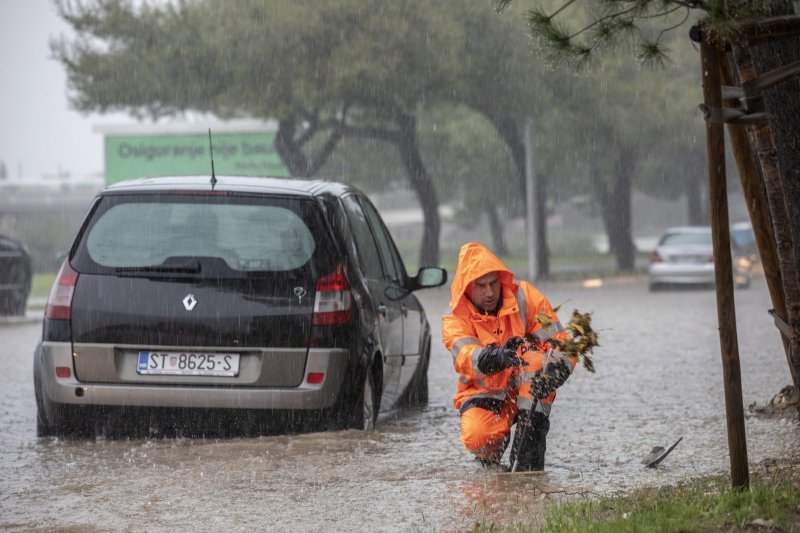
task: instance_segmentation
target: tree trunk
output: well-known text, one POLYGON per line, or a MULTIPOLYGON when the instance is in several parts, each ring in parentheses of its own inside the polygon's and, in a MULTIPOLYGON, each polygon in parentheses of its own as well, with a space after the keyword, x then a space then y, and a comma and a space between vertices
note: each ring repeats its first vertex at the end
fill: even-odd
MULTIPOLYGON (((800 122, 800 77, 795 77, 764 91, 763 95, 764 107, 770 117, 770 124, 777 152, 777 157, 787 204, 791 233, 794 246, 793 252, 796 272, 800 272, 800 130, 798 126, 800 122)), ((755 71, 762 74, 779 67, 800 61, 800 38, 790 38, 754 46, 750 50, 755 71)))
MULTIPOLYGON (((792 334, 789 340, 790 348, 790 363, 793 367, 793 376, 797 374, 800 367, 800 287, 796 259, 796 250, 792 235, 791 211, 788 197, 785 192, 779 160, 778 147, 773 136, 771 124, 762 124, 751 126, 750 133, 755 153, 760 163, 774 231, 778 258, 786 303, 787 319, 792 334)), ((744 86, 759 76, 748 48, 734 43, 732 47, 734 60, 741 81, 744 86)), ((783 151, 797 150, 797 145, 780 146, 783 151)))
MULTIPOLYGON (((800 384, 800 299, 800 232, 800 131, 797 126, 800 122, 800 79, 797 76, 763 92, 764 107, 770 117, 770 124, 777 152, 777 157, 789 220, 789 229, 793 246, 791 251, 794 259, 794 277, 791 281, 792 288, 787 293, 787 321, 793 333, 789 342, 789 362, 796 393, 800 384)), ((751 50, 753 64, 757 73, 765 73, 776 68, 796 62, 800 60, 800 38, 795 37, 768 42, 759 46, 753 46, 751 50)), ((790 2, 773 2, 773 15, 793 15, 794 11, 790 2)))
MULTIPOLYGON (((728 132, 740 179, 742 190, 747 207, 773 308, 778 317, 785 322, 787 320, 786 305, 782 279, 778 261, 775 241, 769 214, 769 207, 764 193, 763 182, 756 166, 745 126, 736 124, 728 124, 728 132)), ((727 55, 720 55, 723 84, 729 86, 735 86, 734 76, 727 55)), ((789 364, 795 389, 800 384, 791 361, 791 354, 788 340, 782 333, 777 332, 783 344, 785 355, 789 364)), ((727 107, 735 107, 729 102, 727 107)))
MULTIPOLYGON (((513 117, 494 117, 485 115, 490 120, 509 149, 515 166, 518 184, 519 196, 522 199, 526 198, 525 192, 526 188, 525 165, 525 147, 518 123, 513 117)), ((536 253, 537 275, 539 279, 547 279, 550 274, 549 248, 547 239, 546 214, 547 192, 546 177, 539 175, 537 188, 535 192, 536 202, 535 211, 537 232, 536 239, 537 244, 536 253)), ((524 199, 523 204, 526 213, 528 206, 524 206, 524 199)))
POLYGON ((695 226, 708 225, 710 221, 708 213, 708 203, 703 201, 704 184, 704 180, 698 179, 704 176, 693 173, 687 173, 686 178, 687 210, 689 224, 695 226))
POLYGON ((542 174, 537 174, 537 188, 535 192, 536 205, 535 209, 536 225, 536 241, 537 279, 548 279, 550 275, 549 264, 549 247, 547 237, 547 208, 546 206, 547 196, 546 192, 548 188, 547 184, 548 178, 542 174))
POLYGON ((630 175, 632 159, 626 149, 620 148, 617 164, 617 172, 614 180, 613 187, 609 187, 597 173, 596 169, 593 169, 591 183, 596 196, 600 200, 602 216, 609 241, 610 252, 614 254, 617 260, 617 266, 620 271, 633 271, 635 266, 635 247, 631 234, 631 198, 632 188, 630 175))
POLYGON ((275 142, 276 150, 289 171, 291 176, 298 177, 306 177, 308 168, 308 161, 300 146, 294 140, 297 123, 293 120, 280 120, 275 142))
POLYGON ((525 148, 518 121, 511 117, 494 117, 485 115, 495 127, 499 134, 506 144, 510 152, 516 171, 518 186, 521 193, 521 198, 525 198, 524 192, 526 187, 525 170, 525 148))
POLYGON ((298 122, 293 119, 280 120, 275 142, 276 150, 292 176, 302 178, 314 176, 330 157, 343 135, 344 129, 344 120, 339 120, 325 128, 320 128, 316 120, 300 137, 296 135, 298 122), (327 130, 330 130, 328 138, 316 154, 305 154, 304 147, 313 137, 327 130))
POLYGON ((416 193, 422 209, 424 218, 424 225, 420 256, 420 267, 429 266, 439 266, 439 253, 440 219, 438 211, 439 204, 436 192, 421 156, 418 142, 415 117, 408 115, 402 115, 398 121, 400 126, 399 151, 413 188, 416 193))
POLYGON ((504 238, 504 230, 502 221, 499 216, 497 206, 486 202, 483 207, 487 218, 492 238, 494 251, 497 256, 504 257, 508 256, 508 252, 504 238))

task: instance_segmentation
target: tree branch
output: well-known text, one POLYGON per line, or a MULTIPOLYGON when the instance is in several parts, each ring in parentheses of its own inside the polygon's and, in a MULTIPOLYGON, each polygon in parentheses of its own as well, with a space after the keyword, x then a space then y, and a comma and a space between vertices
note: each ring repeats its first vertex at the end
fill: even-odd
POLYGON ((598 25, 608 20, 622 18, 627 14, 636 11, 639 6, 635 6, 628 9, 607 15, 596 20, 592 23, 588 25, 572 35, 568 36, 568 39, 572 40, 573 38, 598 25))
MULTIPOLYGON (((659 42, 661 38, 664 34, 668 32, 676 29, 684 24, 688 19, 691 13, 689 8, 685 8, 686 10, 686 16, 678 23, 670 27, 665 28, 661 30, 656 39, 656 42, 659 42)), ((682 8, 682 5, 668 12, 664 13, 666 14, 671 13, 676 11, 682 8)))
POLYGON ((316 133, 320 129, 318 109, 308 113, 306 110, 301 110, 300 113, 310 125, 303 132, 294 142, 296 144, 301 146, 308 142, 316 133))
POLYGON ((576 1, 577 0, 569 0, 566 2, 560 7, 555 11, 552 14, 548 15, 548 19, 551 19, 555 17, 576 1))
POLYGON ((337 119, 333 118, 325 121, 321 124, 321 129, 331 128, 333 130, 325 143, 315 157, 311 158, 309 165, 308 176, 314 176, 329 158, 331 154, 342 137, 346 126, 347 115, 350 105, 349 103, 345 103, 342 109, 341 118, 337 119))
POLYGON ((309 162, 308 176, 314 176, 325 163, 342 137, 342 132, 344 127, 342 123, 338 123, 337 127, 335 127, 321 149, 309 162))

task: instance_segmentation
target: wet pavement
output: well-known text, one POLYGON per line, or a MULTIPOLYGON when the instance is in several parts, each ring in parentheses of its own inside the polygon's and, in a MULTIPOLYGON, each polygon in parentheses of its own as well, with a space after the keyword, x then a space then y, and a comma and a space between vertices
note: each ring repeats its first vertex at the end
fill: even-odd
MULTIPOLYGON (((476 521, 504 524, 540 513, 542 505, 573 494, 618 494, 639 486, 669 484, 701 475, 724 473, 729 469, 722 376, 714 291, 702 290, 649 293, 643 279, 627 279, 588 290, 577 284, 540 284, 565 321, 574 308, 593 312, 593 328, 599 330, 601 347, 595 351, 596 375, 580 368, 560 391, 552 414, 545 474, 513 475, 478 467, 458 442, 459 418, 450 401, 456 384, 450 356, 440 344, 440 320, 449 298, 445 288, 419 292, 435 331, 430 374, 430 406, 383 420, 375 433, 352 431, 250 438, 202 439, 179 438, 74 440, 36 437, 31 356, 42 325, 36 320, 0 322, 0 385, 4 392, 0 412, 0 530, 75 528, 79 530, 302 530, 387 531, 400 530, 451 531, 470 528, 476 521), (667 446, 681 436, 684 440, 655 470, 640 463, 654 445, 667 446)), ((754 278, 752 288, 735 292, 744 403, 765 402, 791 380, 777 331, 766 311, 771 307, 763 277, 754 278)), ((800 435, 797 423, 788 419, 749 417, 745 420, 750 464, 790 456, 800 435)))

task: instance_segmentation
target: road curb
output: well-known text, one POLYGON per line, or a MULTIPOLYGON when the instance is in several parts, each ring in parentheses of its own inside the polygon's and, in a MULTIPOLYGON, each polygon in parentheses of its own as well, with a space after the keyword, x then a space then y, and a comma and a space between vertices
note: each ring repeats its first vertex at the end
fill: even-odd
POLYGON ((28 311, 25 316, 0 316, 0 327, 5 326, 22 325, 40 322, 43 320, 43 311, 28 311))
POLYGON ((632 274, 633 275, 615 276, 588 276, 582 279, 567 280, 563 281, 555 280, 543 280, 539 282, 534 282, 533 286, 541 285, 579 287, 588 290, 601 287, 646 284, 647 276, 632 274))

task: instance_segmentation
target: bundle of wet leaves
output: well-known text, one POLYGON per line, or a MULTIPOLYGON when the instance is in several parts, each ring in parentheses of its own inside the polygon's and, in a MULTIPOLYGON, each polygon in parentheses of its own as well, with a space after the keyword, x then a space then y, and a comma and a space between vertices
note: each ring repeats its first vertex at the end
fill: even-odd
MULTIPOLYGON (((591 355, 595 347, 599 346, 597 332, 591 327, 591 312, 582 313, 575 309, 565 328, 570 334, 570 339, 558 342, 551 339, 547 342, 553 342, 563 354, 569 355, 576 364, 580 359, 587 371, 594 373, 595 369, 591 355)), ((540 312, 536 317, 537 322, 546 330, 552 324, 552 320, 545 312, 540 312)))

